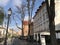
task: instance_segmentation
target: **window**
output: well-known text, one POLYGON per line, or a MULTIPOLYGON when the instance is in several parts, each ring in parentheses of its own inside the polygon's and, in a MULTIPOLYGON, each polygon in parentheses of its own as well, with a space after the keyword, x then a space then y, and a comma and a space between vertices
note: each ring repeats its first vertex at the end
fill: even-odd
POLYGON ((43 13, 43 22, 45 19, 45 15, 43 13))
POLYGON ((45 23, 46 22, 42 23, 45 24, 45 23))
POLYGON ((28 32, 26 31, 25 31, 26 33, 28 32))
POLYGON ((1 30, 0 32, 0 37, 1 35, 1 30))
POLYGON ((42 26, 42 24, 39 25, 42 26))
POLYGON ((46 19, 48 19, 48 15, 46 14, 45 13, 46 19))

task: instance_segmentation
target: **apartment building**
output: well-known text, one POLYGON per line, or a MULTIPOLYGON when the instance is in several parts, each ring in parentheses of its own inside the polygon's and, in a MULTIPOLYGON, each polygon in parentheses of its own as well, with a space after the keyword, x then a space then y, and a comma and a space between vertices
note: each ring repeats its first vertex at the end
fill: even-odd
MULTIPOLYGON (((12 29, 8 29, 8 33, 9 37, 8 38, 13 36, 17 36, 15 37, 20 36, 21 33, 18 33, 22 31, 18 31, 18 32, 12 29)), ((0 38, 4 38, 6 34, 6 28, 2 27, 0 27, 0 38)))
MULTIPOLYGON (((46 39, 45 36, 46 36, 48 37, 50 34, 49 30, 50 32, 49 27, 49 22, 48 15, 46 7, 46 3, 44 2, 42 2, 41 6, 40 6, 38 10, 37 8, 37 10, 34 17, 33 18, 34 21, 33 22, 34 35, 34 40, 39 41, 40 42, 41 40, 42 45, 46 45, 46 42, 45 44, 46 40, 44 39, 46 39), (44 36, 41 35, 46 35, 44 36)), ((59 7, 60 1, 59 0, 55 0, 55 29, 57 33, 56 34, 56 38, 60 38, 60 17, 59 19, 60 16, 60 12, 59 14, 60 10, 60 5, 59 7)))
POLYGON ((6 28, 0 27, 0 38, 3 38, 5 34, 6 33, 4 29, 6 28))
POLYGON ((28 21, 23 21, 23 26, 24 36, 28 36, 28 21))
MULTIPOLYGON (((29 22, 25 20, 23 22, 23 30, 25 39, 27 39, 29 28, 29 23, 28 25, 29 22)), ((33 22, 31 22, 30 25, 30 37, 32 40, 33 36, 33 22)))
POLYGON ((18 30, 20 31, 17 31, 17 35, 20 37, 22 34, 22 30, 18 30))
POLYGON ((14 36, 17 37, 18 36, 18 32, 12 29, 8 29, 8 33, 10 36, 10 37, 14 36))
POLYGON ((55 27, 56 33, 56 37, 59 41, 60 39, 60 0, 55 0, 55 13, 56 15, 55 20, 55 24, 56 26, 55 27))

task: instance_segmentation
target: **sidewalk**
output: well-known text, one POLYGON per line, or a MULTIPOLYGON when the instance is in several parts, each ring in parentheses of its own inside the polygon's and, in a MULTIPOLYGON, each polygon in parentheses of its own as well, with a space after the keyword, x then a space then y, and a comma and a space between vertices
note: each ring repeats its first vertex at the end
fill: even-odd
MULTIPOLYGON (((7 45, 11 45, 12 44, 11 39, 8 39, 7 41, 7 45)), ((4 45, 4 41, 0 43, 0 45, 4 45)))
MULTIPOLYGON (((19 39, 17 38, 13 38, 11 43, 11 39, 8 39, 7 41, 7 45, 41 45, 39 43, 35 42, 31 42, 24 40, 19 39)), ((0 44, 0 45, 4 45, 2 44, 4 43, 0 44)))
POLYGON ((11 40, 13 39, 9 38, 7 41, 7 45, 11 45, 12 41, 11 40))
POLYGON ((1 42, 0 45, 3 45, 4 42, 1 42))
POLYGON ((35 42, 30 42, 25 40, 21 40, 17 38, 13 40, 12 45, 41 45, 39 43, 35 42))

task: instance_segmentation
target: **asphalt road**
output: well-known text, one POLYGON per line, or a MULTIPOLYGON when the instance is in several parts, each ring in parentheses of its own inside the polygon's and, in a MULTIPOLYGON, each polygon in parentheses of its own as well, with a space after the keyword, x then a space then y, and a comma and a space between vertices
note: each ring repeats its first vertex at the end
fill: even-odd
POLYGON ((41 45, 39 43, 35 42, 29 42, 25 40, 21 40, 17 38, 15 38, 12 42, 12 44, 10 45, 41 45))

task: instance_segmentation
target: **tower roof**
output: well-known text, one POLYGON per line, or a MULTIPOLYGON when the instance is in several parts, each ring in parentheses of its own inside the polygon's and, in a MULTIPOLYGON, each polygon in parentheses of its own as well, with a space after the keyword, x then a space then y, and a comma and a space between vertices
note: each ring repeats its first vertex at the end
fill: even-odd
POLYGON ((28 25, 28 21, 23 21, 23 25, 28 25))

